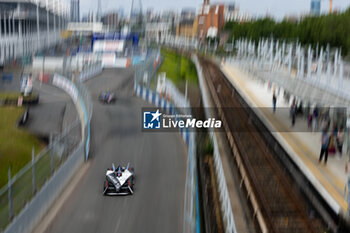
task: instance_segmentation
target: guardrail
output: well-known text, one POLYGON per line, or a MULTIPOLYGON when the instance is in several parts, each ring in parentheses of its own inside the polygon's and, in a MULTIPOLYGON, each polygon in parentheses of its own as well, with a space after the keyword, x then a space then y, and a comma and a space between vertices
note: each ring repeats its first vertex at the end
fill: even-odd
MULTIPOLYGON (((221 209, 222 215, 224 219, 225 228, 226 232, 237 233, 233 214, 230 200, 225 176, 220 155, 219 148, 215 132, 211 131, 210 136, 213 142, 214 150, 214 162, 218 186, 218 190, 220 195, 221 209)), ((204 81, 202 69, 199 63, 196 55, 192 55, 192 60, 196 66, 199 83, 202 96, 203 104, 205 108, 205 114, 207 118, 212 118, 209 108, 214 107, 209 104, 209 93, 205 86, 205 81, 204 81)))
MULTIPOLYGON (((77 109, 80 121, 80 127, 77 119, 71 127, 65 130, 62 135, 50 141, 50 145, 36 156, 32 152, 32 161, 13 177, 11 177, 11 173, 9 169, 9 180, 8 184, 0 190, 0 231, 11 232, 30 232, 44 215, 74 174, 76 170, 84 161, 88 159, 90 144, 90 122, 92 114, 92 104, 89 92, 80 82, 74 83, 61 75, 55 74, 51 84, 62 89, 70 95, 77 109)), ((82 73, 79 79, 86 80, 102 70, 97 66, 82 73)))
POLYGON ((99 74, 102 73, 102 69, 103 70, 101 62, 96 62, 96 63, 91 65, 84 69, 82 71, 79 76, 79 81, 82 82, 83 82, 93 77, 94 77, 99 74))
POLYGON ((92 106, 90 96, 86 88, 80 82, 74 83, 61 75, 55 74, 53 81, 53 85, 57 86, 67 92, 71 97, 76 106, 78 114, 80 119, 81 125, 81 129, 82 141, 84 141, 85 147, 85 160, 89 159, 88 158, 90 141, 90 122, 92 114, 92 106))

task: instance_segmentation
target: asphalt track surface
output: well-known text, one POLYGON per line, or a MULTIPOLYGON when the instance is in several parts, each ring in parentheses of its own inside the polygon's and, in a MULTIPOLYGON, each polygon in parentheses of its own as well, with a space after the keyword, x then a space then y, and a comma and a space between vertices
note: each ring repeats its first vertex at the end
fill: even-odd
MULTIPOLYGON (((48 138, 50 134, 57 135, 61 133, 65 128, 71 126, 78 116, 74 104, 68 94, 67 94, 62 90, 51 85, 42 84, 37 80, 33 82, 33 91, 39 94, 39 104, 30 106, 29 113, 29 117, 24 127, 34 134, 40 137, 44 137, 48 138)), ((0 92, 5 91, 16 92, 20 92, 20 83, 22 68, 13 68, 7 72, 0 72, 0 79, 3 73, 13 73, 13 80, 10 82, 6 82, 0 81, 0 92)), ((27 74, 31 72, 23 72, 27 74)), ((79 135, 79 130, 77 130, 77 131, 79 135)))
POLYGON ((70 126, 77 119, 78 115, 74 104, 68 94, 67 94, 62 90, 53 86, 45 84, 41 84, 37 81, 35 81, 33 87, 33 91, 39 93, 39 104, 31 106, 29 110, 29 117, 25 127, 29 129, 33 133, 40 136, 48 137, 52 133, 55 135, 60 134, 65 128, 70 126))
POLYGON ((101 232, 131 232, 135 233, 148 232, 172 232, 177 233, 182 232, 183 222, 183 214, 186 162, 186 147, 178 133, 145 133, 141 131, 141 108, 150 106, 139 98, 132 96, 133 80, 133 70, 115 69, 113 70, 104 70, 100 76, 90 80, 86 84, 92 94, 93 104, 93 116, 91 124, 92 141, 90 153, 92 157, 90 167, 78 183, 46 230, 51 233, 72 232, 78 233, 101 232), (102 196, 105 169, 113 163, 125 165, 129 162, 135 169, 135 191, 133 195, 127 196, 102 196), (115 92, 117 97, 116 103, 111 105, 101 104, 97 99, 99 92, 107 89, 115 92))

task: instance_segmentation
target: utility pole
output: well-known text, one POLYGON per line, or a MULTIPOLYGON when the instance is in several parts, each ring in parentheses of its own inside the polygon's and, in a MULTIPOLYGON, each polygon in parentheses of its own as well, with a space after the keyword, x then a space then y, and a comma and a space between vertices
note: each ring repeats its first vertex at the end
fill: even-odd
POLYGON ((37 50, 39 50, 40 44, 40 34, 39 30, 40 32, 39 19, 39 1, 37 0, 36 3, 37 3, 36 14, 37 31, 37 50))
POLYGON ((53 0, 53 22, 54 26, 53 24, 54 28, 54 40, 56 40, 56 17, 55 4, 56 0, 53 0))
POLYGON ((131 31, 131 22, 132 14, 133 10, 134 0, 132 0, 131 8, 130 12, 129 21, 129 34, 131 31))
POLYGON ((100 22, 101 20, 102 11, 101 6, 101 0, 98 0, 98 4, 97 15, 97 21, 100 22))
POLYGON ((49 30, 49 11, 48 4, 48 0, 46 0, 46 4, 47 18, 47 47, 49 48, 50 44, 49 35, 50 37, 49 30))

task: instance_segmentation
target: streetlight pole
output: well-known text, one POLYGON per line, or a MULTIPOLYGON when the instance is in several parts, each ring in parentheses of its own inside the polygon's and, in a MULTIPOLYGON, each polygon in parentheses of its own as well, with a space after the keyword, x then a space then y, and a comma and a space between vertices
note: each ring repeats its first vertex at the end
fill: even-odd
POLYGON ((53 0, 53 22, 54 26, 53 24, 54 28, 54 40, 56 40, 56 17, 55 6, 56 0, 53 0))
POLYGON ((39 20, 39 0, 37 0, 36 3, 37 3, 36 14, 37 31, 37 50, 39 50, 40 44, 40 34, 39 29, 40 31, 39 20))
POLYGON ((48 49, 50 45, 49 34, 50 36, 49 31, 49 11, 48 4, 48 0, 46 0, 46 4, 47 16, 47 45, 48 49))
POLYGON ((131 31, 131 19, 133 10, 134 0, 132 0, 131 8, 130 12, 129 23, 129 32, 128 33, 132 32, 131 31))

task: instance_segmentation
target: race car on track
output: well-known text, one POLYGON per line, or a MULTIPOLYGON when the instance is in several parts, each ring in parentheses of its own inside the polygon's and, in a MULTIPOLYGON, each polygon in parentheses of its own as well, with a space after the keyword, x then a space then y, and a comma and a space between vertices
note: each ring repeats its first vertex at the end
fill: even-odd
POLYGON ((134 169, 129 166, 129 163, 126 168, 119 165, 116 169, 114 164, 112 164, 112 168, 108 168, 106 171, 105 179, 103 187, 103 194, 106 195, 126 195, 133 194, 134 178, 134 169))
POLYGON ((106 92, 102 92, 99 96, 99 100, 103 103, 114 103, 116 100, 114 93, 113 93, 109 91, 104 91, 106 92))

